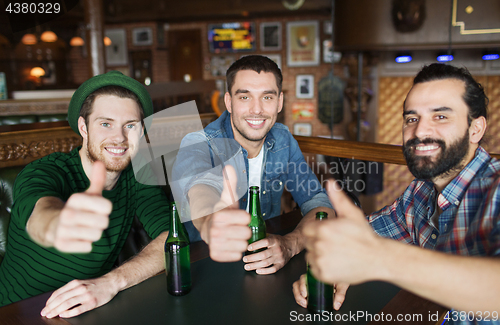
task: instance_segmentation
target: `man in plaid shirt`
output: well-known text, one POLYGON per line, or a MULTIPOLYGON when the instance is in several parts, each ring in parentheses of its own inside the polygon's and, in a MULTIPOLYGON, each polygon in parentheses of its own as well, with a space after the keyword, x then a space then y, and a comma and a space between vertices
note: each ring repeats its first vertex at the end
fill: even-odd
MULTIPOLYGON (((342 283, 356 284, 373 280, 387 281, 425 298, 452 308, 446 319, 451 324, 498 323, 500 307, 500 185, 500 161, 490 157, 480 145, 487 127, 487 98, 482 88, 465 69, 442 64, 430 64, 418 73, 404 103, 403 118, 403 151, 409 169, 416 178, 394 203, 370 215, 367 223, 361 210, 355 207, 334 182, 327 183, 327 191, 339 218, 309 225, 303 232, 307 239, 308 259, 315 277, 329 283, 337 283, 334 308, 338 310, 343 302, 348 285, 342 283)), ((297 303, 307 306, 304 276, 293 285, 297 303)))

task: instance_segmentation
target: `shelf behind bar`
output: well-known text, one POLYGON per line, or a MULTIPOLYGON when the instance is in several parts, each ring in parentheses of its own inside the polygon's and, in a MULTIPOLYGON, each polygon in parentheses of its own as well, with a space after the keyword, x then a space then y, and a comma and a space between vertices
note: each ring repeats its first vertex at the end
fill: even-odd
MULTIPOLYGON (((407 165, 402 152, 401 146, 375 143, 338 140, 316 137, 296 136, 294 136, 298 143, 300 148, 303 153, 308 153, 319 154, 336 157, 347 158, 369 161, 405 165, 407 165)), ((500 154, 489 154, 495 158, 500 159, 500 154)))
MULTIPOLYGON (((79 138, 65 122, 38 123, 19 126, 0 126, 0 168, 11 166, 22 166, 49 153, 56 151, 68 151, 76 145, 79 138)), ((361 160, 396 164, 407 165, 402 153, 401 146, 384 144, 339 140, 316 137, 295 136, 303 153, 319 154, 336 157, 357 159, 361 160)), ((208 122, 211 116, 203 114, 202 118, 208 122)), ((500 159, 500 154, 491 154, 491 156, 500 159)))

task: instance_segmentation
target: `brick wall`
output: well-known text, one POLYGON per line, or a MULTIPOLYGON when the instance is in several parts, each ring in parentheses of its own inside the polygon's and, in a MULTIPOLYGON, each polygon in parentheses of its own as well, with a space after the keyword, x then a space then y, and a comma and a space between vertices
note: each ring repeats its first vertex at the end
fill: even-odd
MULTIPOLYGON (((320 65, 311 67, 288 67, 286 61, 287 22, 298 21, 315 20, 319 22, 320 48, 323 40, 331 38, 323 30, 323 22, 329 20, 329 15, 323 16, 304 16, 293 18, 277 18, 255 19, 249 20, 255 23, 256 35, 256 51, 250 54, 279 54, 281 58, 281 64, 283 76, 283 89, 285 93, 284 122, 292 131, 294 123, 303 122, 312 124, 312 136, 331 134, 328 126, 320 122, 317 116, 317 99, 318 91, 316 85, 314 90, 315 94, 313 99, 298 99, 295 95, 295 87, 296 75, 305 74, 313 75, 315 86, 331 69, 331 63, 323 63, 321 48, 320 55, 320 65), (260 26, 261 22, 282 22, 282 49, 278 51, 260 51, 260 26), (311 102, 314 106, 314 117, 310 120, 293 120, 291 107, 298 102, 311 102)), ((212 56, 232 56, 236 59, 245 54, 216 54, 210 53, 207 36, 208 24, 219 23, 223 21, 207 21, 203 22, 173 23, 164 28, 159 28, 155 22, 146 22, 140 23, 107 25, 106 28, 122 28, 126 30, 128 51, 150 49, 152 54, 152 78, 153 82, 169 81, 168 30, 199 29, 201 34, 203 64, 202 62, 204 80, 215 79, 225 80, 223 76, 212 76, 210 67, 212 56), (139 27, 151 27, 153 32, 153 44, 148 46, 134 46, 132 40, 132 30, 139 27), (163 33, 163 44, 158 43, 158 32, 163 33)), ((74 82, 78 84, 89 78, 88 63, 88 58, 82 56, 82 48, 71 48, 69 58, 74 82)), ((111 68, 130 73, 129 64, 111 68)), ((345 135, 344 126, 335 127, 335 135, 345 135)), ((343 70, 340 66, 336 66, 334 75, 341 75, 343 70)))

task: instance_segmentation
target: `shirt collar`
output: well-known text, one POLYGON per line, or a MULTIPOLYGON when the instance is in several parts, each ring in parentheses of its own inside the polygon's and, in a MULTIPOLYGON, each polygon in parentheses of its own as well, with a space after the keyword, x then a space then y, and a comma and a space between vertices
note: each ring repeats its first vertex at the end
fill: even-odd
POLYGON ((273 126, 269 132, 268 133, 266 137, 264 145, 266 145, 268 149, 271 149, 276 141, 273 130, 274 130, 274 124, 273 126))
POLYGON ((233 139, 234 139, 234 134, 232 129, 231 120, 231 114, 227 111, 226 111, 222 114, 225 115, 223 121, 222 126, 224 129, 223 131, 225 132, 228 138, 233 139))
POLYGON ((489 162, 491 158, 487 152, 483 148, 479 146, 475 152, 475 156, 472 160, 443 190, 438 197, 438 203, 441 209, 444 210, 452 204, 458 206, 475 175, 489 162))

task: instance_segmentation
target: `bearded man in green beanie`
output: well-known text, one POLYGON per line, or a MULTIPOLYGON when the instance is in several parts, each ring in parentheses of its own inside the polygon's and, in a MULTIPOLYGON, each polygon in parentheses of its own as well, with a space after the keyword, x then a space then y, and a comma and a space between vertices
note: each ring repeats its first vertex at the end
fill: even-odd
POLYGON ((163 246, 169 230, 169 201, 160 187, 141 184, 137 180, 130 162, 138 152, 139 141, 144 133, 143 119, 153 114, 152 102, 148 92, 139 82, 116 71, 96 76, 83 83, 72 96, 68 111, 68 121, 73 130, 84 138, 82 146, 68 153, 53 153, 29 164, 18 176, 13 190, 14 202, 11 213, 6 253, 0 268, 0 306, 56 289, 50 297, 40 314, 46 317, 72 317, 107 303, 120 291, 130 287, 160 272, 164 267, 163 246), (129 233, 136 214, 151 238, 155 238, 140 253, 117 268, 112 269, 129 233))

